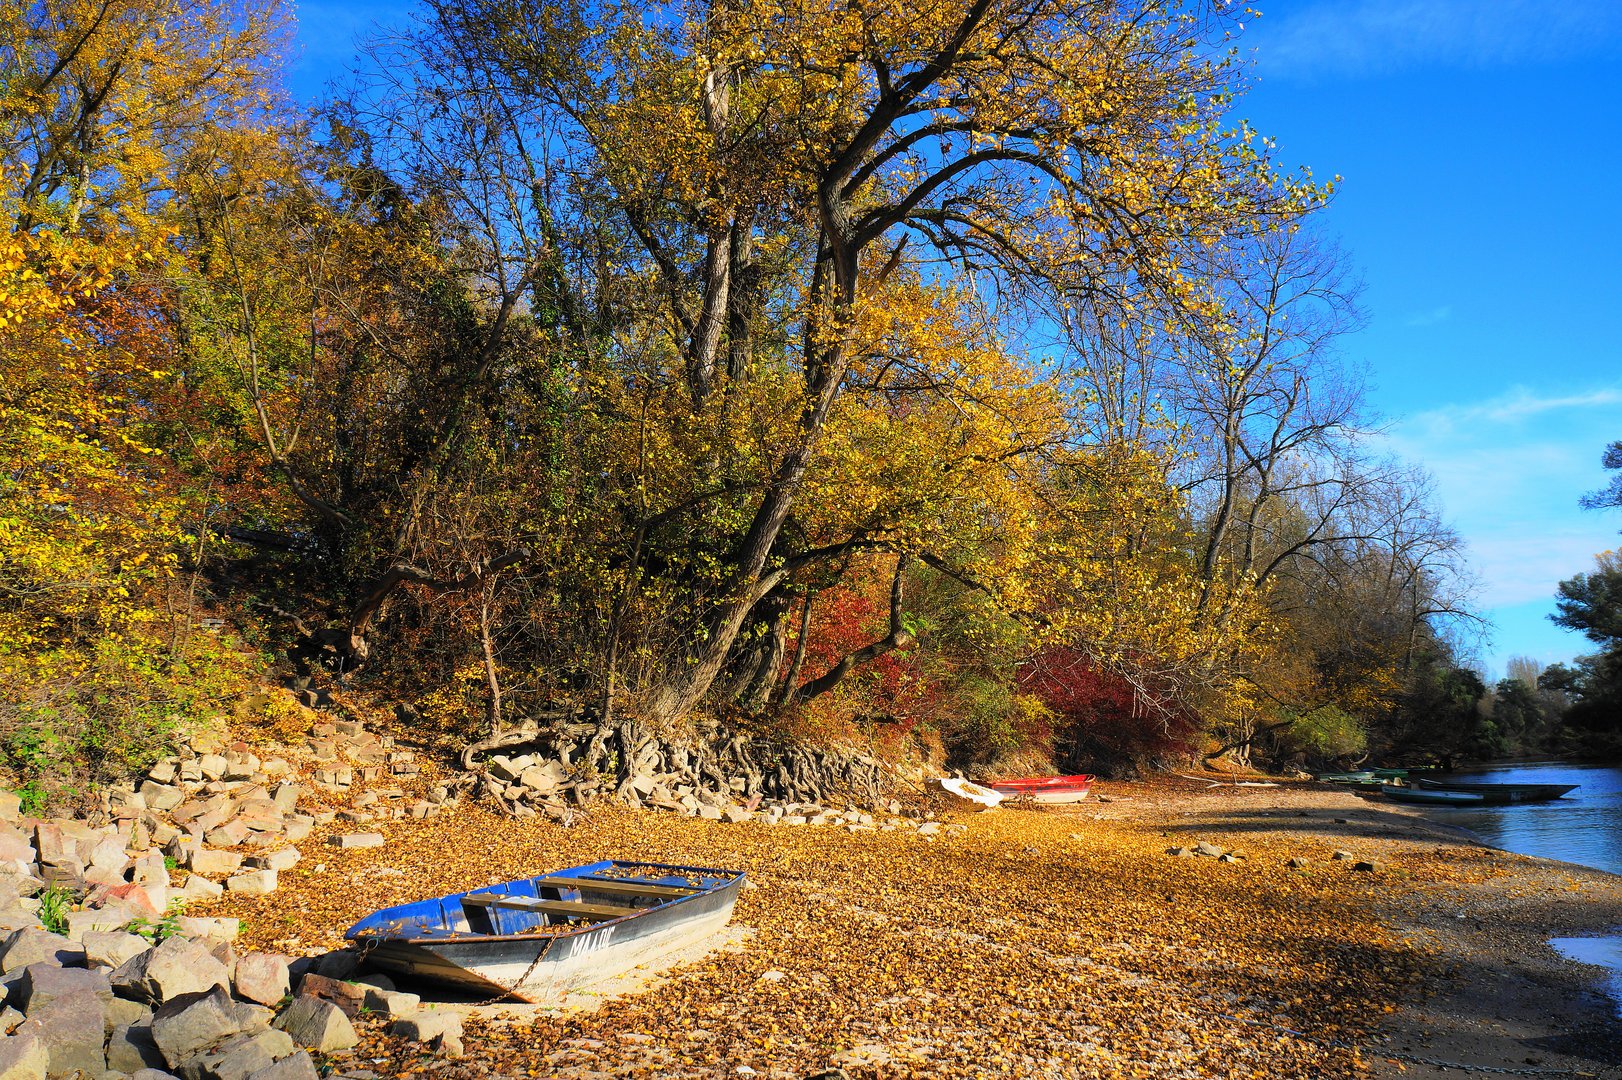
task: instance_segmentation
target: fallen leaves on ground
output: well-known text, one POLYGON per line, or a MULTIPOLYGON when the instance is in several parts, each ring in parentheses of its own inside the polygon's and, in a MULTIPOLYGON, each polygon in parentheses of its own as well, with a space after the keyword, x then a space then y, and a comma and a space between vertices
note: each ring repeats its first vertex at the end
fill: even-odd
POLYGON ((576 828, 507 820, 473 807, 440 818, 396 827, 384 848, 343 851, 315 847, 272 897, 233 903, 254 946, 301 951, 340 944, 343 929, 376 908, 611 857, 744 869, 760 888, 742 894, 733 921, 755 931, 739 949, 713 954, 644 993, 607 1002, 594 1012, 552 1015, 516 1024, 470 1022, 468 1058, 451 1064, 419 1056, 375 1030, 360 1049, 369 1069, 399 1077, 429 1069, 437 1076, 686 1077, 802 1075, 838 1063, 854 1077, 1301 1077, 1354 1075, 1356 1052, 1331 1044, 1356 1042, 1426 961, 1420 948, 1385 929, 1376 914, 1387 881, 1327 861, 1333 847, 1321 837, 1254 831, 1224 840, 1248 852, 1241 863, 1169 857, 1157 826, 1015 810, 967 818, 968 833, 931 842, 911 834, 710 823, 669 816, 598 810, 576 828), (1295 854, 1314 860, 1308 873, 1283 866, 1295 854))

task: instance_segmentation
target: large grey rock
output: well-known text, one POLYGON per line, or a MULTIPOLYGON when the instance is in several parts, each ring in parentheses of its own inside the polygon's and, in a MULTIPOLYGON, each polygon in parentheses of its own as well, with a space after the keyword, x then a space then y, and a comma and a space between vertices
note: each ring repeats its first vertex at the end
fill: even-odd
POLYGON ((35 1034, 45 1046, 49 1059, 46 1076, 51 1079, 70 1077, 76 1072, 89 1076, 99 1076, 107 1067, 103 1050, 105 1033, 102 1003, 94 993, 86 991, 56 999, 32 1011, 30 1018, 17 1028, 17 1035, 35 1034))
POLYGON ((249 1075, 248 1080, 318 1080, 318 1075, 308 1051, 300 1050, 282 1059, 271 1066, 249 1075))
MULTIPOLYGON (((39 929, 43 928, 36 914, 18 906, 7 905, 0 908, 0 940, 14 930, 28 928, 39 929)), ((9 876, 0 871, 0 881, 10 882, 9 876)))
POLYGON ((291 1038, 280 1030, 268 1029, 230 1037, 216 1047, 181 1064, 176 1070, 184 1080, 245 1080, 253 1074, 270 1068, 278 1058, 294 1054, 296 1048, 291 1038))
POLYGON ((318 1052, 327 1053, 356 1046, 358 1039, 350 1021, 336 1005, 319 997, 297 997, 274 1021, 276 1027, 286 1032, 301 1046, 318 1052))
POLYGON ((139 1070, 132 1074, 130 1080, 180 1080, 172 1074, 164 1070, 155 1068, 147 1068, 139 1070))
POLYGON ((37 1033, 30 1032, 11 1036, 0 1037, 0 1080, 45 1080, 49 1063, 48 1051, 37 1033))
POLYGON ((23 971, 23 977, 13 991, 13 998, 24 1012, 33 1015, 42 1007, 55 1000, 79 993, 89 993, 104 1001, 112 999, 112 989, 105 972, 79 968, 65 968, 46 962, 27 966, 23 971))
POLYGON ((235 972, 234 983, 237 996, 267 1006, 276 1006, 290 991, 289 961, 285 957, 265 952, 248 952, 238 959, 235 972))
POLYGON ((143 1003, 131 1001, 123 998, 114 997, 103 1002, 103 1007, 106 1030, 109 1037, 119 1027, 135 1025, 149 1026, 153 1014, 151 1009, 143 1003))
POLYGON ((200 1053, 220 1044, 235 1035, 263 1030, 269 1011, 232 1001, 224 986, 215 986, 205 992, 182 994, 160 1006, 154 1014, 151 1026, 153 1039, 171 1068, 175 1068, 200 1053))
POLYGON ((83 962, 83 952, 62 937, 44 930, 25 927, 11 932, 0 945, 0 973, 9 974, 36 963, 53 963, 71 967, 83 962))
POLYGON ((110 978, 114 990, 121 996, 154 1003, 166 1002, 178 996, 205 991, 213 986, 229 987, 229 975, 225 966, 212 956, 203 944, 183 937, 171 936, 158 946, 132 958, 113 971, 110 978))
POLYGON ((146 1068, 164 1068, 167 1064, 152 1036, 150 1024, 122 1025, 114 1029, 107 1042, 106 1059, 108 1068, 124 1073, 134 1073, 146 1068))
POLYGON ((150 942, 134 933, 116 931, 93 931, 85 933, 81 941, 85 954, 86 962, 89 967, 115 969, 151 947, 150 942))

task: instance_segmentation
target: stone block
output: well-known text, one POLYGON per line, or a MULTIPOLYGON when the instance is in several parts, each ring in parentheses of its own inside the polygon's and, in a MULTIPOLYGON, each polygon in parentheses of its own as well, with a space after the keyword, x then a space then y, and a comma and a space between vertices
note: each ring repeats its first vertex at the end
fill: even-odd
POLYGON ((106 1050, 107 1068, 123 1073, 136 1073, 143 1069, 162 1069, 168 1064, 153 1039, 150 1023, 118 1026, 108 1040, 106 1050))
POLYGON ((152 1010, 144 1004, 116 997, 103 1002, 103 1012, 106 1029, 109 1037, 117 1027, 136 1025, 149 1025, 152 1015, 152 1010))
POLYGON ((318 1074, 309 1053, 305 1050, 300 1050, 251 1075, 246 1080, 318 1080, 318 1074))
POLYGON ((228 767, 227 759, 220 754, 203 754, 199 759, 198 764, 203 777, 208 780, 219 780, 224 777, 228 767))
POLYGON ((145 885, 158 885, 167 886, 170 881, 170 874, 163 855, 154 853, 132 859, 129 872, 131 881, 136 884, 145 885))
MULTIPOLYGON (((153 919, 161 916, 167 905, 168 891, 165 885, 141 885, 125 882, 97 888, 86 902, 101 910, 104 917, 95 921, 95 926, 87 923, 82 926, 81 931, 116 929, 137 918, 153 919)), ((72 915, 81 914, 76 912, 69 916, 70 934, 75 927, 72 915)))
POLYGON ((383 835, 376 833, 350 833, 348 834, 336 834, 328 837, 327 842, 330 846, 342 849, 371 848, 383 846, 385 841, 383 835))
POLYGON ((80 968, 63 968, 47 961, 24 967, 21 980, 12 989, 11 997, 25 1013, 32 1015, 51 1002, 73 995, 89 994, 106 1001, 112 997, 112 988, 105 972, 80 968))
POLYGON ((390 1028, 391 1034, 424 1044, 435 1043, 450 1056, 460 1056, 462 1052, 462 1017, 459 1013, 438 1009, 427 1009, 396 1020, 390 1028))
POLYGON ((273 870, 253 870, 228 878, 225 883, 226 891, 234 895, 261 896, 274 892, 277 887, 277 872, 273 870))
POLYGON ((9 933, 0 945, 0 974, 9 974, 41 962, 70 966, 82 965, 84 953, 62 937, 40 929, 26 927, 9 933))
POLYGON ((289 962, 286 957, 266 952, 249 952, 240 957, 237 962, 234 981, 235 991, 238 997, 274 1008, 288 995, 290 988, 289 962))
POLYGON ((225 756, 226 765, 222 779, 229 781, 240 781, 249 779, 259 772, 261 765, 260 759, 256 755, 246 752, 228 752, 225 756))
POLYGON ((267 1027, 269 1011, 255 1006, 234 1002, 223 987, 217 986, 206 992, 184 994, 160 1006, 154 1014, 151 1026, 152 1036, 167 1063, 173 1069, 200 1053, 218 1045, 235 1035, 261 1031, 267 1027))
POLYGON ((107 1067, 104 1053, 105 1029, 101 1002, 94 993, 82 992, 55 999, 35 1010, 17 1030, 17 1036, 35 1035, 44 1046, 49 1059, 46 1074, 50 1080, 71 1077, 76 1072, 89 1076, 99 1076, 107 1067))
POLYGON ((179 893, 182 899, 199 901, 213 899, 223 895, 224 889, 222 885, 196 874, 192 874, 186 880, 179 893))
POLYGON ((290 869, 300 861, 301 854, 297 848, 288 847, 250 856, 244 861, 249 868, 282 871, 290 869))
POLYGON ((0 1080, 46 1080, 49 1063, 49 1055, 44 1043, 34 1031, 15 1035, 0 1037, 0 1080))
POLYGON ((235 852, 214 850, 207 848, 198 847, 190 850, 184 865, 194 874, 201 874, 211 876, 222 876, 231 874, 239 870, 244 858, 235 852))
POLYGON ((86 964, 91 968, 114 969, 151 947, 150 942, 138 935, 118 930, 98 930, 85 933, 80 940, 84 948, 86 964))
POLYGON ((21 798, 17 793, 7 790, 0 790, 0 820, 9 821, 17 821, 21 815, 21 798))
POLYGON ((420 1004, 420 995, 407 992, 373 986, 366 989, 364 1003, 367 1010, 390 1017, 402 1017, 416 1012, 420 1004))
POLYGON ((246 1080, 251 1075, 272 1068, 277 1058, 294 1054, 297 1049, 291 1038, 281 1030, 267 1029, 232 1036, 212 1049, 181 1064, 177 1070, 184 1080, 246 1080))
POLYGON ((331 976, 312 971, 299 980, 298 993, 299 997, 314 997, 328 1002, 340 1008, 347 1017, 354 1017, 365 1007, 367 990, 372 989, 364 984, 348 981, 343 976, 331 976))
POLYGON ((205 943, 205 948, 212 949, 215 944, 234 941, 240 932, 241 920, 234 917, 199 917, 181 916, 175 924, 182 935, 205 943))
POLYGON ((357 1044, 358 1039, 349 1019, 340 1008, 329 1001, 314 996, 299 996, 274 1021, 275 1026, 284 1031, 297 1043, 307 1049, 323 1053, 350 1048, 357 1044))
POLYGON ((124 997, 152 1003, 167 1002, 181 996, 207 992, 214 987, 229 986, 229 975, 224 965, 214 958, 203 944, 180 936, 171 936, 159 945, 130 959, 111 973, 110 980, 115 992, 124 997))
POLYGON ((248 837, 250 830, 248 822, 241 818, 234 818, 208 830, 205 834, 205 841, 215 847, 232 847, 243 843, 248 837))

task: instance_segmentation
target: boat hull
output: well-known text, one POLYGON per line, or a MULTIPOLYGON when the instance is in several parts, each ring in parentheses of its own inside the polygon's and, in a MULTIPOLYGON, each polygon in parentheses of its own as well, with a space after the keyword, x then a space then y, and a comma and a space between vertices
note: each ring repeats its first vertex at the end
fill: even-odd
MULTIPOLYGON (((437 983, 474 994, 532 1002, 548 1002, 710 938, 728 924, 745 878, 735 873, 730 880, 611 918, 575 925, 531 927, 528 933, 473 933, 458 906, 496 895, 525 903, 549 887, 523 889, 531 883, 592 870, 585 867, 519 882, 383 910, 352 927, 346 936, 357 943, 365 969, 437 983), (432 910, 436 905, 445 915, 435 923, 432 910)), ((509 922, 538 921, 529 912, 497 913, 491 917, 496 929, 513 929, 509 922)), ((592 896, 597 892, 588 885, 573 890, 574 895, 592 896)), ((612 882, 600 891, 611 892, 612 882)))
POLYGON ((1420 805, 1468 807, 1487 805, 1485 797, 1474 793, 1433 790, 1398 786, 1386 784, 1379 789, 1385 799, 1396 802, 1420 805))
POLYGON ((1095 776, 1088 774, 1074 776, 1019 778, 992 782, 986 785, 1006 798, 1013 800, 1029 800, 1039 804, 1065 804, 1078 802, 1086 799, 1095 776))
POLYGON ((1561 798, 1579 785, 1541 784, 1527 784, 1459 783, 1419 779, 1414 783, 1425 790, 1447 791, 1481 795, 1489 805, 1502 805, 1550 801, 1561 798))

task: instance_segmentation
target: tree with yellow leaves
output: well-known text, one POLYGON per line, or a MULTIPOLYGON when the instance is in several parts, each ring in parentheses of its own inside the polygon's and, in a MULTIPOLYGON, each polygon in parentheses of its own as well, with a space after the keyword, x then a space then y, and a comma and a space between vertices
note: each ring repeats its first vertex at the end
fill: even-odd
POLYGON ((430 5, 424 25, 381 42, 362 112, 388 157, 462 221, 468 242, 458 250, 497 330, 520 296, 562 313, 556 332, 594 343, 573 374, 630 422, 616 427, 625 493, 613 531, 632 541, 614 560, 622 594, 611 639, 656 595, 663 644, 642 640, 633 696, 638 713, 655 720, 685 717, 735 665, 741 641, 775 633, 796 577, 862 548, 915 555, 944 572, 973 577, 970 535, 998 531, 1012 558, 1030 512, 995 491, 1020 492, 1019 471, 1041 471, 1039 448, 1085 438, 1064 426, 1066 387, 1048 387, 1023 332, 1028 321, 1077 302, 1109 305, 1108 280, 1123 279, 1171 304, 1194 302, 1195 255, 1315 196, 1274 176, 1247 133, 1222 120, 1231 70, 1210 55, 1207 25, 1171 7, 1076 0, 990 0, 789 8, 776 4, 673 4, 644 10, 493 2, 430 5), (1017 410, 969 402, 967 369, 985 390, 1021 399, 1017 410))

